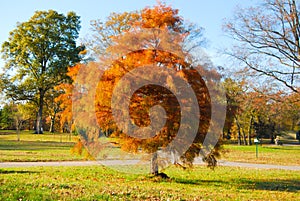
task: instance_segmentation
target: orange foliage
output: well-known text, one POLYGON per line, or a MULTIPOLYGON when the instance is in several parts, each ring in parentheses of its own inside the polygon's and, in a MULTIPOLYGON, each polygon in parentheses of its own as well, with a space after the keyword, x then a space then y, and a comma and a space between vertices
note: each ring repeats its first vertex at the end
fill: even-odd
MULTIPOLYGON (((195 157, 198 156, 204 139, 207 133, 211 119, 211 102, 207 87, 196 69, 194 69, 186 62, 187 56, 182 49, 182 44, 184 37, 172 38, 172 33, 168 39, 165 35, 156 36, 161 38, 155 38, 155 33, 161 32, 156 30, 153 31, 154 38, 149 38, 148 34, 143 35, 139 31, 144 28, 154 28, 164 32, 173 31, 181 33, 183 29, 182 19, 178 15, 178 10, 171 8, 160 3, 153 8, 146 8, 141 11, 141 20, 137 22, 133 22, 132 33, 127 32, 121 35, 113 37, 114 45, 106 49, 112 55, 119 55, 118 59, 113 59, 112 63, 110 59, 104 60, 111 65, 108 70, 104 71, 100 81, 97 86, 94 100, 95 105, 96 117, 102 133, 109 133, 110 138, 108 143, 115 143, 120 145, 122 150, 129 152, 137 152, 141 150, 151 154, 160 148, 168 146, 176 136, 180 127, 189 127, 188 121, 198 123, 198 128, 195 138, 188 144, 189 148, 184 155, 185 162, 192 162, 195 157), (133 94, 128 94, 128 89, 125 84, 117 97, 121 103, 123 99, 124 101, 130 96, 130 101, 129 108, 123 108, 116 106, 115 110, 121 110, 128 109, 130 116, 129 121, 139 127, 145 128, 151 125, 152 118, 160 119, 162 113, 156 112, 151 116, 150 111, 153 107, 158 105, 165 110, 165 123, 162 127, 155 135, 145 138, 142 137, 138 138, 131 136, 131 133, 126 133, 121 129, 116 124, 112 109, 112 98, 116 87, 121 79, 129 86, 132 84, 130 78, 123 79, 125 75, 129 74, 134 70, 142 66, 149 66, 144 69, 143 74, 148 76, 147 79, 152 80, 159 79, 164 84, 168 85, 169 89, 162 86, 152 84, 143 86, 134 92, 133 94), (189 114, 187 122, 181 122, 182 109, 180 105, 192 102, 188 96, 179 102, 173 91, 176 91, 174 79, 178 79, 183 80, 190 85, 195 94, 197 102, 201 115, 193 108, 185 108, 189 114), (163 69, 171 69, 174 73, 174 77, 170 77, 169 73, 157 71, 158 67, 163 69), (135 46, 137 50, 129 51, 124 56, 122 51, 130 46, 135 46), (163 51, 164 47, 170 50, 177 50, 177 52, 163 51), (163 45, 163 40, 168 40, 169 43, 163 45), (157 41, 162 41, 161 43, 156 44, 157 41), (153 73, 154 69, 157 73, 153 73)), ((64 110, 61 114, 62 121, 71 121, 72 115, 72 108, 71 93, 74 87, 70 84, 63 84, 58 87, 66 92, 58 98, 62 103, 64 110)), ((84 64, 79 64, 74 67, 70 68, 68 74, 74 81, 80 68, 84 64)), ((89 143, 98 146, 96 139, 100 134, 94 129, 94 136, 92 142, 87 142, 84 138, 82 144, 89 143)), ((142 135, 146 135, 148 131, 144 129, 142 135)), ((89 74, 83 79, 90 80, 89 74)), ((185 88, 179 88, 180 92, 184 92, 185 88)), ((97 148, 91 147, 91 150, 97 151, 97 148)), ((89 115, 84 119, 88 122, 89 115)), ((177 143, 185 144, 184 140, 177 143)), ((183 133, 187 137, 190 133, 183 133)))
POLYGON ((142 20, 140 26, 144 28, 163 28, 168 27, 175 31, 179 31, 179 25, 181 24, 182 20, 178 15, 178 10, 165 5, 159 2, 157 6, 155 6, 152 8, 147 8, 143 9, 141 14, 142 20))
MULTIPOLYGON (((162 68, 171 68, 176 72, 176 77, 184 80, 190 84, 195 93, 200 111, 201 117, 197 115, 191 107, 190 110, 190 121, 199 120, 199 128, 193 143, 185 154, 184 158, 187 162, 191 162, 199 153, 203 141, 208 131, 210 120, 210 98, 204 81, 196 70, 192 69, 189 64, 185 62, 185 58, 170 52, 155 49, 155 45, 148 42, 138 41, 145 44, 143 49, 136 50, 122 56, 112 63, 109 70, 105 71, 97 87, 95 107, 97 119, 100 126, 103 130, 114 130, 112 137, 120 144, 122 149, 131 152, 136 152, 140 149, 148 153, 152 153, 162 147, 166 147, 176 136, 180 127, 188 126, 181 122, 181 108, 176 96, 169 90, 161 86, 155 85, 146 85, 134 92, 130 100, 129 110, 131 121, 139 127, 148 127, 151 123, 149 112, 152 107, 159 104, 166 112, 166 123, 156 135, 149 138, 138 138, 132 137, 130 133, 126 133, 121 129, 119 129, 115 121, 112 110, 112 98, 114 90, 121 78, 133 70, 143 66, 158 66, 162 68)), ((141 12, 142 22, 134 25, 138 27, 149 28, 158 28, 165 31, 166 27, 173 31, 180 31, 182 23, 181 18, 177 15, 178 11, 164 5, 160 4, 152 8, 146 8, 141 12)), ((136 33, 131 34, 129 33, 115 37, 115 45, 109 48, 111 54, 116 54, 121 48, 125 49, 128 44, 133 44, 140 39, 136 33)), ((143 73, 147 75, 149 80, 158 79, 163 80, 171 89, 174 82, 166 73, 158 72, 154 75, 151 68, 147 68, 143 73)), ((127 90, 124 85, 123 93, 118 94, 118 99, 122 100, 128 98, 127 90)), ((173 41, 179 48, 182 41, 173 41)), ((187 99, 182 101, 182 103, 192 101, 187 99)), ((130 80, 124 81, 130 85, 130 80)), ((117 110, 121 110, 125 108, 114 108, 117 110)), ((156 41, 154 37, 153 41, 156 41)))
MULTIPOLYGON (((66 130, 65 129, 65 126, 68 126, 71 132, 73 130, 72 115, 72 94, 74 86, 70 83, 64 83, 55 87, 55 90, 63 90, 64 92, 55 99, 55 103, 56 102, 60 103, 60 108, 63 110, 58 114, 60 117, 60 123, 62 131, 66 130)), ((68 72, 67 74, 72 80, 73 81, 75 80, 77 75, 80 68, 83 64, 76 64, 75 66, 71 67, 68 68, 68 72)))

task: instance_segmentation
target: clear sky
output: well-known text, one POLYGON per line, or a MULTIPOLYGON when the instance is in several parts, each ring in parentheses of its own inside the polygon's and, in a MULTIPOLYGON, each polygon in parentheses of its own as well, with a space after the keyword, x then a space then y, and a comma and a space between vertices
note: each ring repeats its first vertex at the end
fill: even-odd
MULTIPOLYGON (((147 6, 151 6, 156 4, 156 0, 9 0, 1 2, 0 10, 0 44, 7 40, 9 32, 15 28, 17 22, 23 22, 28 20, 33 15, 36 10, 47 10, 52 9, 66 14, 69 11, 75 11, 81 18, 81 29, 80 36, 81 38, 90 32, 90 20, 103 19, 112 12, 122 12, 126 11, 139 10, 147 6)), ((232 42, 222 32, 222 26, 224 18, 230 18, 234 9, 239 5, 243 7, 253 5, 256 0, 248 0, 244 1, 236 0, 165 0, 166 4, 178 9, 179 9, 179 14, 185 19, 197 24, 205 29, 204 35, 209 41, 206 51, 216 65, 222 65, 222 60, 217 50, 227 46, 232 42)), ((4 64, 3 60, 0 60, 0 68, 2 68, 4 64)))

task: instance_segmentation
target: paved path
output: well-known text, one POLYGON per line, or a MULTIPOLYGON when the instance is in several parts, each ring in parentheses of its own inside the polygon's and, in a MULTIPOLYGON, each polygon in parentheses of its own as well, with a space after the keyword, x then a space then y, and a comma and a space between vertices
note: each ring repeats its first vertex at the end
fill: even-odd
POLYGON ((288 166, 280 165, 262 164, 257 164, 249 163, 237 162, 223 161, 219 161, 218 165, 219 164, 221 166, 241 167, 251 168, 262 169, 276 169, 289 170, 300 171, 300 166, 288 166))
MULTIPOLYGON (((138 160, 106 160, 101 162, 95 161, 74 161, 52 162, 0 162, 0 168, 24 167, 51 166, 82 166, 103 165, 111 166, 114 165, 126 165, 141 164, 141 163, 145 164, 149 164, 149 162, 145 161, 141 162, 138 160)), ((239 167, 249 168, 262 169, 278 169, 287 170, 300 171, 300 166, 286 166, 280 165, 260 164, 246 163, 240 162, 218 161, 218 165, 222 166, 239 167)), ((194 164, 200 165, 204 165, 204 164, 201 159, 196 159, 194 164)))

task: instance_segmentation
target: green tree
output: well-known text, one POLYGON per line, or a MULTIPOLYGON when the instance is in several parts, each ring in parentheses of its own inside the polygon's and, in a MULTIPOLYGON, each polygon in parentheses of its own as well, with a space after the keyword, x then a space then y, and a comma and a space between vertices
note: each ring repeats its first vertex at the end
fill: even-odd
POLYGON ((101 19, 91 21, 91 26, 93 33, 92 37, 86 39, 85 42, 86 46, 91 50, 95 57, 103 54, 107 52, 106 49, 111 46, 113 43, 112 37, 119 35, 126 31, 127 31, 132 27, 133 23, 133 22, 140 21, 140 16, 137 12, 133 12, 115 13, 116 12, 112 13, 107 17, 105 21, 99 20, 101 19))
POLYGON ((67 67, 73 65, 81 60, 79 53, 84 47, 75 45, 77 40, 80 28, 80 17, 73 12, 69 12, 66 16, 50 9, 49 11, 38 11, 26 22, 18 23, 16 29, 10 32, 10 35, 7 41, 3 43, 2 48, 3 57, 6 62, 6 71, 1 75, 3 90, 7 97, 16 101, 31 101, 35 103, 38 109, 36 125, 36 133, 42 133, 42 127, 43 109, 45 102, 45 96, 50 89, 68 79, 66 75, 67 67))
POLYGON ((5 104, 1 110, 0 111, 0 129, 13 129, 14 127, 13 123, 14 121, 13 122, 12 109, 12 105, 10 104, 5 104))
POLYGON ((0 110, 0 129, 15 129, 16 131, 17 136, 17 140, 20 141, 20 131, 25 125, 25 123, 30 123, 28 122, 31 118, 32 114, 32 109, 30 104, 28 103, 20 104, 22 103, 15 103, 11 102, 4 105, 3 109, 0 110))
POLYGON ((28 121, 30 118, 30 113, 31 109, 29 104, 23 104, 17 103, 19 104, 12 104, 12 116, 14 120, 15 126, 16 127, 17 141, 20 141, 20 132, 24 125, 26 121, 28 121))

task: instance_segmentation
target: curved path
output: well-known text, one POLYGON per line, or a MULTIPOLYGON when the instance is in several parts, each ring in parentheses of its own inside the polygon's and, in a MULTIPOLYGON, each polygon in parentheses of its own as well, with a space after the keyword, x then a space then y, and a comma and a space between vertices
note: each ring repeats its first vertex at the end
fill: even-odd
MULTIPOLYGON (((138 160, 106 160, 101 162, 95 161, 72 161, 50 162, 0 162, 0 168, 26 167, 51 166, 82 166, 103 165, 111 166, 116 165, 127 165, 140 164, 142 163, 138 160)), ((300 171, 300 166, 290 166, 278 165, 262 164, 246 163, 240 162, 218 161, 218 165, 220 166, 241 167, 247 168, 266 169, 276 169, 287 170, 300 171)), ((197 158, 194 163, 196 165, 204 165, 204 164, 201 159, 197 158)), ((144 164, 148 164, 150 163, 145 161, 144 164)))
POLYGON ((300 166, 291 166, 279 165, 263 164, 245 163, 241 162, 237 162, 223 161, 219 161, 218 165, 219 164, 221 166, 241 167, 253 168, 262 169, 276 169, 289 170, 300 171, 300 166))

